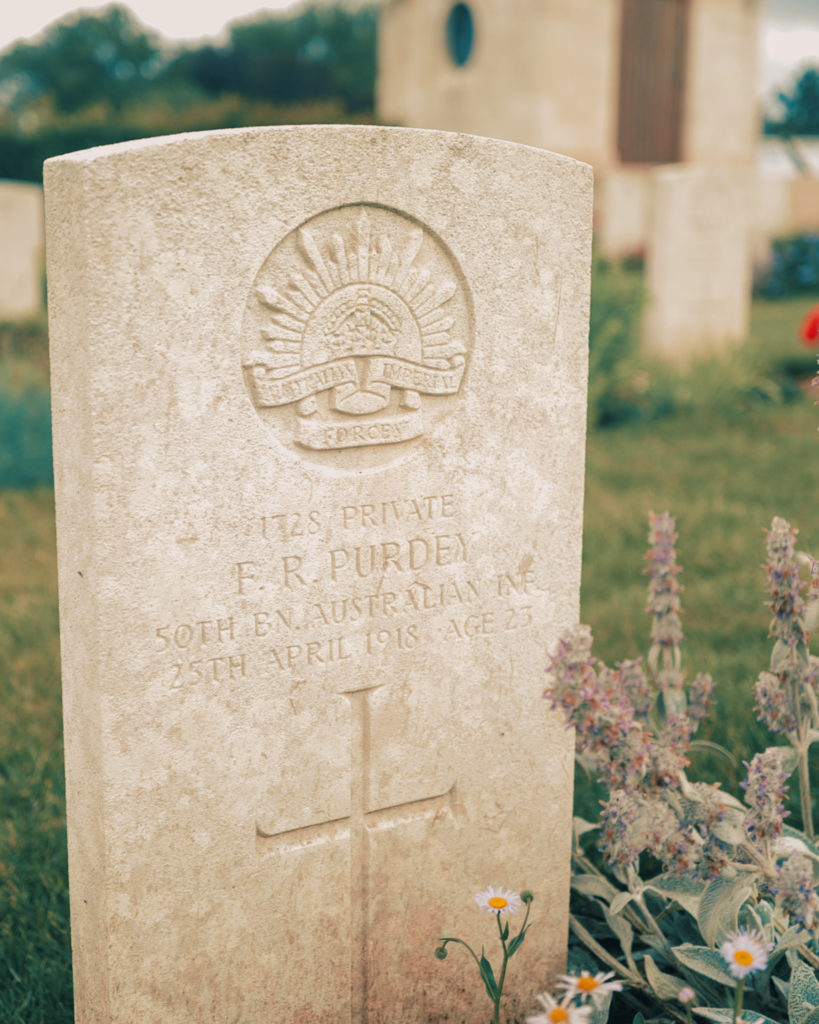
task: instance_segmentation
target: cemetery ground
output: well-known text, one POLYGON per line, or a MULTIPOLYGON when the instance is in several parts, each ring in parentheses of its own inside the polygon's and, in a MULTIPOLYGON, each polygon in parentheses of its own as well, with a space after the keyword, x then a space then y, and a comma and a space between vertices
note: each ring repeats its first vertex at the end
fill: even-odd
MULTIPOLYGON (((819 416, 807 385, 814 368, 814 354, 800 349, 795 332, 809 301, 801 299, 754 303, 751 343, 731 356, 682 376, 640 365, 622 368, 634 406, 618 426, 590 428, 587 455, 581 620, 593 626, 597 655, 609 662, 638 656, 647 649, 648 620, 644 613, 646 579, 642 573, 649 509, 677 516, 685 632, 684 665, 689 675, 708 670, 718 682, 718 705, 702 736, 727 748, 736 763, 699 753, 690 776, 711 779, 718 775, 735 795, 744 772, 742 761, 772 741, 753 716, 753 683, 770 656, 763 585, 764 530, 776 514, 798 527, 804 549, 819 552, 815 477, 819 416)), ((0 1020, 9 1024, 68 1024, 73 1020, 69 950, 53 496, 50 487, 6 487, 0 491, 0 859, 0 1020)), ((0 331, 0 397, 22 425, 20 395, 35 403, 44 399, 47 382, 47 344, 41 325, 0 331)), ((595 793, 588 781, 578 778, 577 807, 586 817, 593 813, 595 793)), ((487 879, 500 885, 525 885, 526 879, 487 879)), ((437 969, 433 951, 438 935, 429 935, 431 972, 437 969)))

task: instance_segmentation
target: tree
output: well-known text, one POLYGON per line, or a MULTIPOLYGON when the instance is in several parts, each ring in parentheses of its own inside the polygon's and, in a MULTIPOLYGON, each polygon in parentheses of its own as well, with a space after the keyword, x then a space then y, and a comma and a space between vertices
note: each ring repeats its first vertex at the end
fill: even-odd
POLYGON ((780 93, 778 98, 782 108, 782 116, 778 119, 769 119, 766 123, 766 131, 770 134, 779 134, 788 136, 819 135, 819 67, 810 67, 803 72, 796 82, 791 93, 780 93))
POLYGON ((181 53, 170 72, 190 81, 211 95, 232 93, 282 104, 293 104, 331 99, 340 100, 349 111, 373 110, 376 62, 376 12, 372 6, 352 11, 333 6, 309 7, 290 17, 256 18, 231 24, 228 44, 220 49, 209 45, 181 53))
POLYGON ((113 4, 98 14, 82 13, 54 23, 37 44, 19 43, 0 59, 0 96, 5 96, 9 107, 16 113, 48 101, 58 113, 68 114, 103 100, 117 111, 128 101, 140 98, 158 77, 167 61, 158 38, 144 29, 127 8, 113 4))

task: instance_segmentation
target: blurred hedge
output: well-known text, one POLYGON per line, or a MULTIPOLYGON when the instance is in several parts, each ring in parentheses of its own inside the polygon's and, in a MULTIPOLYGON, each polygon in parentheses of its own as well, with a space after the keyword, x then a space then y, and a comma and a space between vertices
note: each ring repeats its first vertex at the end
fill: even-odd
POLYGON ((0 389, 0 488, 17 488, 51 484, 53 480, 49 397, 46 392, 32 389, 18 393, 0 389))
POLYGON ((819 292, 819 234, 812 233, 779 239, 773 241, 771 259, 768 266, 759 274, 755 283, 755 294, 768 298, 781 298, 789 296, 815 293, 819 292))
POLYGON ((227 96, 216 100, 202 102, 184 111, 175 111, 161 106, 136 112, 131 118, 118 118, 115 122, 104 118, 74 120, 63 126, 52 126, 36 134, 24 135, 7 130, 0 130, 0 178, 41 183, 43 162, 50 157, 93 147, 181 132, 268 125, 326 123, 372 123, 372 115, 364 114, 351 117, 339 102, 327 101, 285 107, 263 102, 254 103, 237 96, 227 96))

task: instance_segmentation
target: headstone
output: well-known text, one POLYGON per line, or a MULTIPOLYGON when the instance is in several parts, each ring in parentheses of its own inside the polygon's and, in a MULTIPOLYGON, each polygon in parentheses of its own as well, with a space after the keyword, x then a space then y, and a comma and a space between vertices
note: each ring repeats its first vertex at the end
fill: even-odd
POLYGON ((706 168, 690 166, 663 167, 655 171, 651 231, 646 264, 648 300, 644 338, 648 349, 659 358, 680 362, 712 354, 745 338, 748 329, 751 291, 751 176, 740 168, 706 168))
POLYGON ((12 320, 30 317, 42 311, 44 306, 43 282, 44 266, 43 237, 43 192, 39 185, 12 181, 0 181, 0 320, 12 320))
POLYGON ((769 264, 772 252, 772 241, 790 234, 791 218, 791 199, 793 178, 780 173, 756 173, 754 185, 752 211, 752 249, 753 263, 755 267, 764 268, 769 264))
POLYGON ((493 140, 403 129, 322 126, 247 129, 141 141, 59 157, 45 165, 73 945, 78 1021, 111 1024, 453 1022, 487 1016, 487 998, 469 956, 432 957, 439 936, 456 935, 490 950, 495 922, 477 910, 472 897, 489 883, 536 892, 532 930, 509 974, 509 1013, 530 1010, 533 996, 563 964, 567 932, 572 772, 572 739, 541 698, 548 651, 563 627, 577 619, 580 571, 591 206, 591 169, 570 159, 493 140))
POLYGON ((795 176, 791 183, 791 228, 793 233, 819 232, 819 175, 803 175, 795 176))
POLYGON ((596 212, 596 240, 601 254, 610 259, 619 259, 644 256, 650 227, 651 172, 644 167, 618 167, 606 171, 601 177, 596 197, 600 205, 596 212))

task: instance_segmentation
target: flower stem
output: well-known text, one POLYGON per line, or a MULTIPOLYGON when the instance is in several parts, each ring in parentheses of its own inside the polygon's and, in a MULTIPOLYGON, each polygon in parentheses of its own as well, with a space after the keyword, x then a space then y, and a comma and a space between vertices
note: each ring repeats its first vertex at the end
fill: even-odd
POLYGON ((570 915, 569 921, 571 929, 577 936, 594 954, 600 961, 606 964, 627 980, 634 987, 648 992, 652 992, 649 985, 643 980, 639 973, 635 973, 628 969, 602 947, 574 916, 570 915))
POLYGON ((743 994, 744 993, 745 979, 741 978, 738 982, 736 990, 733 1017, 733 1024, 737 1024, 737 1022, 740 1018, 742 1010, 743 994))
POLYGON ((803 944, 798 947, 797 948, 801 956, 815 967, 819 969, 819 957, 807 946, 803 944))
POLYGON ((814 834, 812 812, 812 805, 808 754, 809 746, 807 742, 803 742, 798 749, 799 758, 798 763, 798 773, 800 792, 800 801, 804 832, 809 840, 813 842, 814 834))
POLYGON ((665 949, 669 949, 670 945, 656 920, 649 910, 645 901, 644 897, 641 893, 635 897, 635 901, 649 928, 649 930, 654 932, 661 942, 665 949))
POLYGON ((497 983, 497 995, 495 1001, 495 1009, 494 1024, 500 1024, 500 1005, 507 966, 508 960, 508 954, 500 919, 500 911, 496 915, 499 934, 503 949, 503 961, 499 979, 497 983))

